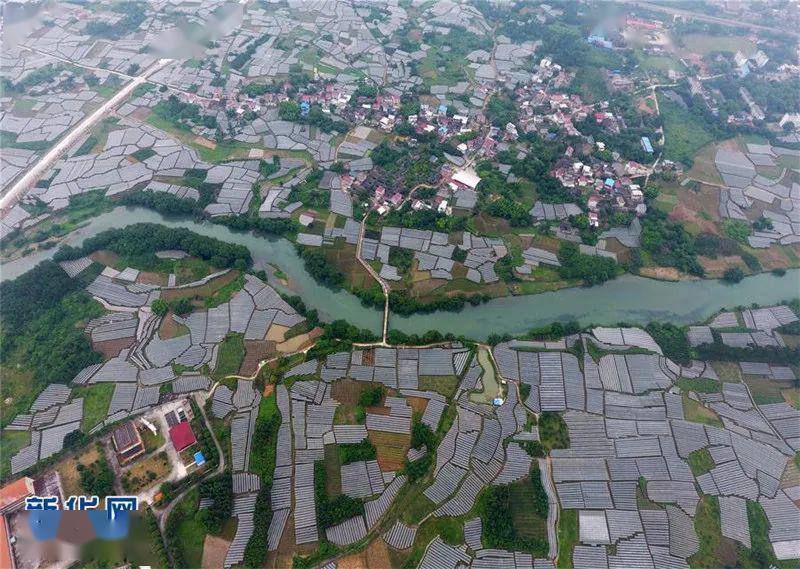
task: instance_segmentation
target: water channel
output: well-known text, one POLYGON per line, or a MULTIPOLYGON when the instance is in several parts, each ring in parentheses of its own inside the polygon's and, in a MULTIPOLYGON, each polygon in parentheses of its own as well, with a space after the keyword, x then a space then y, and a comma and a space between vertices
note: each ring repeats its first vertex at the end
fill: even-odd
MULTIPOLYGON (((668 282, 627 275, 596 287, 567 289, 535 295, 505 297, 477 306, 468 306, 459 312, 441 312, 403 317, 391 314, 389 327, 409 333, 423 333, 433 328, 483 341, 491 333, 521 334, 536 326, 558 320, 563 321, 576 320, 582 324, 615 324, 621 321, 639 325, 655 319, 683 324, 703 320, 722 308, 758 303, 764 305, 800 296, 800 270, 793 269, 780 278, 767 272, 749 277, 733 286, 716 280, 668 282)), ((248 247, 257 268, 262 268, 268 263, 280 268, 289 278, 292 294, 300 294, 307 306, 317 309, 323 319, 345 319, 358 326, 380 333, 382 313, 374 308, 364 307, 356 297, 344 291, 335 292, 316 283, 306 271, 292 243, 285 239, 260 237, 206 222, 170 219, 148 209, 119 207, 93 218, 61 242, 78 247, 85 239, 105 230, 142 222, 157 223, 172 227, 185 227, 200 234, 248 247)), ((0 279, 14 279, 43 260, 52 258, 58 248, 34 252, 26 257, 0 264, 0 279)))

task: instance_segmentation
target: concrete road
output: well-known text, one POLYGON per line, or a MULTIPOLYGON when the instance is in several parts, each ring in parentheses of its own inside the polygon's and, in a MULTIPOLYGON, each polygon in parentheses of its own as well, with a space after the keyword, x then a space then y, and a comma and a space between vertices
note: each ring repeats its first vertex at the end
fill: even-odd
POLYGON ((76 125, 58 142, 37 161, 0 199, 0 213, 5 213, 13 207, 61 157, 65 153, 96 125, 125 100, 140 85, 145 82, 150 74, 154 73, 172 61, 171 59, 161 59, 128 83, 116 94, 93 113, 76 125))
POLYGON ((658 11, 681 16, 690 19, 706 22, 760 31, 770 31, 797 37, 800 37, 800 33, 789 30, 770 27, 744 21, 714 16, 690 10, 656 4, 650 2, 634 0, 623 0, 623 4, 635 5, 649 10, 658 11))

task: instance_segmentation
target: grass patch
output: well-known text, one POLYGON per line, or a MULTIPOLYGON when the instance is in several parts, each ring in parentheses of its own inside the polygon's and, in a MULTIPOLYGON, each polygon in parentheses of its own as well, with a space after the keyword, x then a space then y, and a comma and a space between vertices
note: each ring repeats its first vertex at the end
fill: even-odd
POLYGON ((229 302, 234 294, 243 288, 245 280, 243 275, 240 274, 239 276, 224 285, 205 300, 205 304, 207 308, 213 308, 222 304, 229 302))
POLYGON ((523 538, 533 540, 542 540, 547 541, 546 512, 541 510, 537 512, 537 507, 542 508, 541 504, 548 505, 547 497, 541 485, 541 480, 538 468, 533 468, 531 477, 516 482, 510 485, 510 505, 513 525, 518 534, 523 538), (537 492, 540 497, 537 504, 537 492))
POLYGON ((73 397, 83 397, 84 401, 83 407, 84 411, 81 427, 84 432, 88 432, 106 418, 111 399, 113 395, 115 384, 111 383, 101 383, 77 388, 74 393, 73 397))
POLYGON ((688 459, 688 463, 691 470, 696 477, 709 472, 715 467, 715 463, 709 451, 705 448, 690 452, 688 459))
POLYGON ((411 555, 404 565, 404 567, 416 567, 424 554, 425 549, 428 545, 436 536, 440 536, 445 543, 456 547, 464 542, 463 527, 463 523, 460 519, 448 517, 441 517, 439 518, 431 517, 422 524, 418 529, 411 555))
POLYGON ((578 514, 577 510, 562 510, 559 517, 558 528, 558 555, 556 561, 557 569, 572 569, 573 565, 573 554, 574 548, 578 541, 578 514))
MULTIPOLYGON (((713 496, 701 495, 701 499, 698 504, 695 519, 695 529, 699 539, 699 551, 688 559, 691 568, 709 569, 721 567, 741 567, 737 559, 737 543, 721 535, 721 526, 718 497, 713 496)), ((751 503, 748 500, 748 511, 751 503)), ((757 567, 765 567, 768 565, 760 565, 757 567)))
POLYGON ((174 545, 181 553, 187 567, 201 567, 203 548, 206 532, 197 514, 199 499, 199 488, 194 488, 180 501, 171 514, 166 533, 169 539, 174 540, 174 545), (171 532, 169 526, 174 524, 174 535, 170 536, 171 532))
POLYGON ((707 425, 716 426, 721 428, 724 426, 722 422, 714 411, 703 406, 699 403, 689 398, 685 391, 682 396, 684 415, 686 420, 707 425))
POLYGON ((158 431, 155 435, 148 429, 146 428, 141 430, 141 435, 146 454, 152 452, 162 447, 165 443, 165 437, 158 431))
POLYGON ((756 46, 745 37, 740 36, 718 35, 713 35, 702 33, 686 34, 681 38, 686 49, 701 55, 706 55, 714 51, 726 51, 734 53, 739 50, 746 56, 752 55, 756 51, 756 46))
POLYGON ((352 444, 342 444, 338 445, 339 460, 341 464, 348 464, 354 462, 372 460, 377 458, 376 448, 368 438, 358 443, 352 444))
POLYGON ((459 379, 455 376, 419 376, 419 390, 426 390, 435 391, 447 397, 452 397, 459 383, 459 379))
POLYGON ((687 110, 659 94, 659 106, 664 126, 665 134, 664 156, 669 159, 679 161, 691 166, 695 155, 700 149, 715 140, 714 134, 704 128, 703 124, 699 121, 687 110))
POLYGON ((340 448, 337 448, 338 445, 330 444, 324 446, 324 460, 326 475, 326 492, 328 496, 335 497, 341 494, 341 455, 340 448))
POLYGON ((410 493, 405 501, 404 506, 400 513, 401 520, 408 524, 414 524, 418 523, 435 508, 434 503, 423 494, 423 484, 410 487, 410 493))
POLYGON ((8 431, 4 430, 0 432, 0 478, 5 479, 10 476, 11 470, 10 464, 11 458, 20 450, 30 444, 31 440, 31 434, 27 431, 8 431))
POLYGON ((755 403, 758 405, 783 402, 784 398, 782 390, 786 389, 786 384, 781 383, 761 376, 746 376, 743 380, 750 390, 752 394, 755 403))
POLYGON ((699 393, 716 393, 721 392, 721 383, 715 380, 704 378, 698 378, 694 379, 688 378, 681 378, 674 383, 682 390, 687 391, 693 391, 699 393))
POLYGON ((211 375, 218 380, 228 376, 238 374, 240 367, 245 356, 245 347, 242 333, 229 333, 219 346, 217 364, 216 368, 211 375))

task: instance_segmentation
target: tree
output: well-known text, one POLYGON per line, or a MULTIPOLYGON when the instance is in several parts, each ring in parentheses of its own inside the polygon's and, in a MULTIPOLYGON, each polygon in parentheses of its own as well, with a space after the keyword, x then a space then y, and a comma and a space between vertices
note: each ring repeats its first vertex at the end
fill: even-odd
POLYGON ((153 312, 157 315, 162 317, 166 315, 169 310, 169 303, 165 300, 161 298, 157 298, 153 303, 151 307, 153 312))
POLYGON ((297 102, 289 100, 280 102, 278 107, 279 117, 283 120, 296 122, 300 117, 300 108, 297 102))
POLYGON ((737 283, 741 281, 745 276, 743 271, 739 267, 733 266, 727 268, 724 273, 723 280, 730 283, 737 283))

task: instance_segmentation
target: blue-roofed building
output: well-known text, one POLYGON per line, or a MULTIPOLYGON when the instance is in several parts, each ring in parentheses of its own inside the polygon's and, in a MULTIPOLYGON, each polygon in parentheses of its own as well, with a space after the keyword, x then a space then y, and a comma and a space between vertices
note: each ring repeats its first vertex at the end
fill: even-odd
POLYGON ((304 102, 301 102, 300 107, 301 115, 304 116, 308 115, 308 114, 310 110, 310 105, 311 104, 306 101, 302 101, 304 102))
POLYGON ((615 184, 614 180, 611 178, 607 178, 604 183, 607 188, 613 188, 615 184))
POLYGON ((447 105, 443 104, 440 104, 438 108, 438 113, 441 114, 446 114, 448 109, 447 105))
POLYGON ((749 65, 747 61, 744 61, 738 68, 738 74, 740 78, 743 78, 749 75, 750 71, 750 69, 749 65))
POLYGON ((645 152, 652 154, 654 151, 651 142, 649 138, 645 136, 644 136, 642 137, 641 138, 641 144, 645 152))
POLYGON ((199 451, 195 453, 194 452, 194 457, 195 463, 198 467, 203 465, 205 463, 205 459, 203 453, 199 451))

